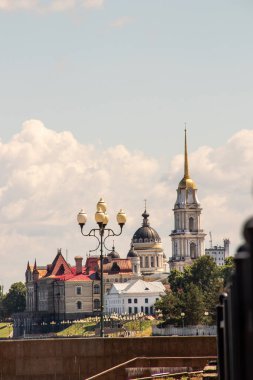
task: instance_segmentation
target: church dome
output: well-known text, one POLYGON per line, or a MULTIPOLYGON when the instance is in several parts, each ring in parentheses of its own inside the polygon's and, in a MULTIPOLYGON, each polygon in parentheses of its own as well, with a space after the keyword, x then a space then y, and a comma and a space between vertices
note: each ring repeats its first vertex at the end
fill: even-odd
POLYGON ((159 235, 156 231, 156 230, 151 227, 148 220, 149 215, 146 210, 145 210, 143 214, 142 213, 143 218, 143 222, 142 227, 141 227, 134 233, 132 241, 134 243, 156 242, 160 243, 161 241, 161 239, 159 235))
POLYGON ((127 258, 138 257, 138 255, 136 251, 135 252, 134 247, 135 246, 131 245, 131 248, 127 255, 127 258))
POLYGON ((178 187, 181 189, 189 189, 189 188, 193 189, 197 189, 197 187, 195 183, 191 178, 187 178, 184 176, 182 180, 180 182, 178 187))
POLYGON ((115 251, 115 248, 113 244, 112 250, 107 256, 111 257, 112 259, 116 258, 120 258, 120 257, 119 253, 115 251))

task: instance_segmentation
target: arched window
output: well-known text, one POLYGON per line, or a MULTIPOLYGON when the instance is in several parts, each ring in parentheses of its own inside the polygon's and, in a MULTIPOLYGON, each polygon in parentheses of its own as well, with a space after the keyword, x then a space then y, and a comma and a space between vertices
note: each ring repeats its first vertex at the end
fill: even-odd
POLYGON ((148 257, 145 257, 145 267, 148 268, 149 266, 149 262, 148 257))
POLYGON ((191 259, 195 259, 196 257, 196 244, 194 243, 190 243, 190 255, 191 259))
POLYGON ((94 299, 94 308, 95 310, 100 309, 100 300, 98 299, 94 299))
POLYGON ((94 287, 94 294, 99 294, 100 290, 100 286, 97 284, 95 284, 94 287))
POLYGON ((195 218, 191 217, 189 219, 189 231, 193 231, 194 229, 194 219, 195 218))
POLYGON ((82 309, 82 302, 81 301, 77 301, 77 302, 76 306, 77 304, 77 309, 80 310, 82 309))

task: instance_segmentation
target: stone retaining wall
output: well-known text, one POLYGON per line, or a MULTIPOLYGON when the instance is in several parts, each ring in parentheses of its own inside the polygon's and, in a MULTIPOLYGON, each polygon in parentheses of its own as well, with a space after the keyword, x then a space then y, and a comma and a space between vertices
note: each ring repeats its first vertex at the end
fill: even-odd
POLYGON ((209 356, 216 356, 216 337, 151 337, 129 338, 91 338, 69 339, 25 340, 18 340, 0 341, 0 380, 82 380, 133 358, 142 356, 149 357, 186 357, 209 356))

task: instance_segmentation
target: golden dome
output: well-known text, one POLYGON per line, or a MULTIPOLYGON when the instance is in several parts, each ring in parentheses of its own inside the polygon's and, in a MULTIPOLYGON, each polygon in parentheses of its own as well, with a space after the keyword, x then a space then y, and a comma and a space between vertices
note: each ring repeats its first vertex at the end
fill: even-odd
POLYGON ((194 181, 190 178, 186 178, 184 177, 180 182, 178 188, 183 189, 189 189, 189 188, 193 189, 197 189, 197 187, 194 181))

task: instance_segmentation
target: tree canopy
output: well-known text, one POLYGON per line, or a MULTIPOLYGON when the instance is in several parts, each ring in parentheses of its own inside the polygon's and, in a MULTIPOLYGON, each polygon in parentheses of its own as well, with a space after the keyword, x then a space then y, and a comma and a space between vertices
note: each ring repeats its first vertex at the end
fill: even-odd
POLYGON ((13 314, 18 312, 22 312, 25 310, 26 304, 26 289, 25 285, 21 282, 17 282, 12 284, 8 292, 3 298, 2 303, 4 311, 5 316, 9 317, 13 314))
POLYGON ((216 313, 216 306, 218 302, 219 294, 223 291, 225 283, 230 276, 233 270, 233 258, 226 259, 225 265, 221 267, 217 266, 213 259, 208 256, 202 256, 196 259, 192 265, 185 267, 183 273, 176 270, 172 270, 168 277, 170 287, 170 291, 156 303, 156 308, 161 310, 164 318, 169 323, 174 324, 178 324, 182 322, 182 314, 186 324, 191 325, 202 324, 211 324, 215 323, 216 313))

